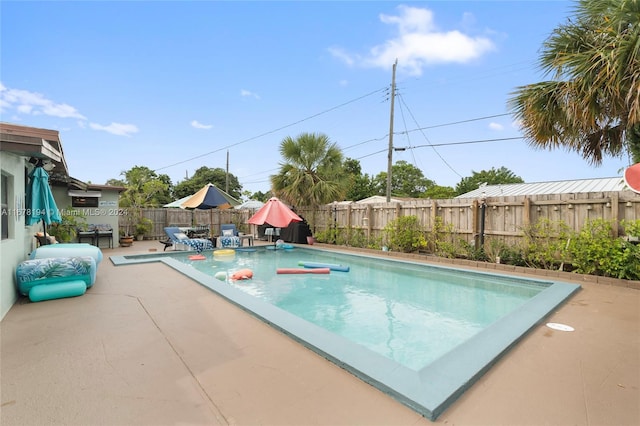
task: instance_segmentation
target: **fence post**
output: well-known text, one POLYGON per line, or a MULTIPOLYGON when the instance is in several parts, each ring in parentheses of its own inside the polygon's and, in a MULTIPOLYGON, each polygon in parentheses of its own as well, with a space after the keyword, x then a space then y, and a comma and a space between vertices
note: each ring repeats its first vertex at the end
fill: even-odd
POLYGON ((530 224, 530 217, 531 201, 529 197, 525 196, 524 199, 523 223, 523 225, 524 225, 526 229, 530 224))
MULTIPOLYGON (((612 212, 611 210, 612 215, 611 216, 613 224, 613 236, 617 238, 619 235, 619 193, 614 193, 611 197, 611 201, 610 201, 612 212)), ((603 217, 605 216, 603 211, 603 217)))
POLYGON ((432 200, 431 213, 430 211, 431 217, 431 232, 433 232, 434 231, 437 217, 437 213, 438 203, 436 200, 432 200))
POLYGON ((481 198, 480 209, 480 231, 479 235, 480 247, 483 248, 484 244, 485 223, 486 217, 486 202, 485 198, 481 198))

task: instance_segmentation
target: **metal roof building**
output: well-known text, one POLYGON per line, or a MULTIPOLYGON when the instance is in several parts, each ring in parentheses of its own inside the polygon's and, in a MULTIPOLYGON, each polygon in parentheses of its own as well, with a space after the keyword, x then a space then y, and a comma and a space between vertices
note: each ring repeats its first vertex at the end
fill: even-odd
POLYGON ((613 177, 611 178, 600 178, 573 180, 527 183, 504 184, 492 185, 482 185, 478 188, 474 190, 458 196, 454 198, 470 198, 531 195, 552 194, 586 193, 597 192, 613 192, 627 190, 631 189, 625 184, 623 177, 613 177))

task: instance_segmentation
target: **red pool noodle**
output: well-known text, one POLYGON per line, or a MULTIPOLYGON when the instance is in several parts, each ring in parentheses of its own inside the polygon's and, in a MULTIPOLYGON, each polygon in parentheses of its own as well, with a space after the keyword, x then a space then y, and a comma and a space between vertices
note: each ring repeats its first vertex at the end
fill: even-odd
POLYGON ((277 268, 277 274, 330 274, 330 268, 316 268, 312 269, 300 268, 277 268))

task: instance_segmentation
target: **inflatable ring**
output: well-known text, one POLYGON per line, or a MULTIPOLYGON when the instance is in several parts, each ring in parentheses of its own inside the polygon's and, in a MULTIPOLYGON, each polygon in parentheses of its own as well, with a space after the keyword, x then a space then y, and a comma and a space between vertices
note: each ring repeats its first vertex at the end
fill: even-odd
POLYGON ((230 278, 233 280, 240 280, 251 279, 253 276, 253 271, 249 269, 241 269, 231 274, 230 278))
POLYGON ((235 255, 235 250, 229 249, 223 249, 221 250, 216 250, 212 253, 214 253, 214 256, 228 256, 235 255))

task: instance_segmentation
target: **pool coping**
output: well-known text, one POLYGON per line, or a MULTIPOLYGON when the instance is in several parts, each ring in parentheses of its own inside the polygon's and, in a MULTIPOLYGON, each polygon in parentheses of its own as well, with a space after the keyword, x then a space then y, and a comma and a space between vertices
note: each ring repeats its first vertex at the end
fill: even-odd
MULTIPOLYGON (((260 300, 199 271, 186 264, 171 258, 172 253, 154 253, 145 255, 125 256, 110 256, 112 263, 116 266, 154 262, 161 262, 208 288, 237 306, 287 335, 335 364, 433 421, 443 412, 480 377, 533 328, 539 324, 581 287, 577 284, 535 278, 517 277, 523 280, 549 286, 516 311, 512 312, 422 369, 415 371, 346 339, 300 318, 264 301, 260 300)), ((407 263, 448 270, 461 270, 475 274, 505 278, 503 274, 430 264, 402 259, 386 259, 394 262, 407 263)), ((354 256, 372 257, 365 254, 349 253, 354 256)), ((330 251, 321 249, 313 248, 313 250, 330 251)))

